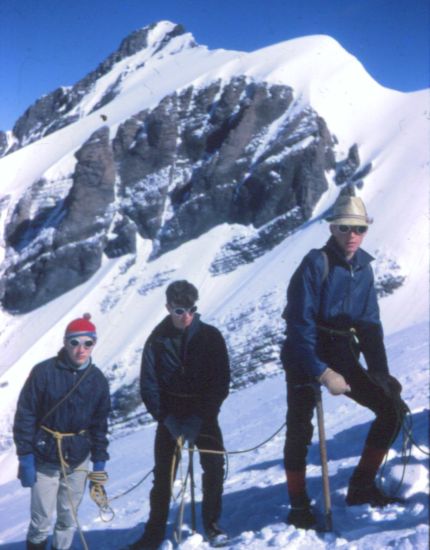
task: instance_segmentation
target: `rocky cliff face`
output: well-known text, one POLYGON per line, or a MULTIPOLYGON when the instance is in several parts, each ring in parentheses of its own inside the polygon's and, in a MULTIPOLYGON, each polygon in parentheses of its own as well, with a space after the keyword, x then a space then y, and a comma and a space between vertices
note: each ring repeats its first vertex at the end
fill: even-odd
MULTIPOLYGON (((337 184, 344 185, 366 175, 370 168, 361 169, 357 146, 352 147, 347 158, 337 162, 334 151, 336 142, 325 122, 310 106, 301 106, 290 87, 254 81, 244 76, 237 75, 229 79, 218 80, 204 86, 187 88, 167 95, 153 108, 137 112, 113 130, 106 126, 99 129, 74 153, 75 163, 69 174, 60 181, 47 177, 35 182, 9 213, 5 231, 6 253, 1 275, 0 299, 4 308, 15 313, 27 312, 44 304, 85 281, 99 269, 104 255, 111 258, 135 252, 137 235, 152 242, 152 259, 223 223, 243 224, 255 228, 255 236, 246 242, 239 240, 229 243, 213 261, 212 274, 233 270, 244 262, 250 262, 280 242, 309 218, 318 200, 327 188, 326 174, 333 170, 337 184)), ((163 37, 149 43, 152 27, 134 33, 121 44, 120 48, 94 71, 69 90, 61 89, 39 100, 17 123, 13 131, 21 144, 37 139, 73 121, 79 104, 92 87, 120 61, 143 48, 151 48, 151 56, 184 32, 182 27, 172 25, 163 37)), ((94 108, 116 96, 112 86, 94 108)))

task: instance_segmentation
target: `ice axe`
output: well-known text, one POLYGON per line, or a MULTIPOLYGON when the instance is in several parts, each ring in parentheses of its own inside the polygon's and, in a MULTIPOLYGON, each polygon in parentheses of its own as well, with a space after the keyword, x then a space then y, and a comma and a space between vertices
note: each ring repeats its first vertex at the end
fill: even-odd
POLYGON ((189 444, 188 450, 189 454, 189 465, 190 483, 191 505, 191 526, 193 535, 196 531, 196 517, 195 494, 194 471, 193 459, 194 455, 194 446, 189 444))
POLYGON ((328 470, 326 440, 325 433, 321 386, 318 384, 313 385, 315 393, 319 440, 323 484, 324 506, 324 530, 328 532, 333 531, 331 507, 331 501, 328 470))

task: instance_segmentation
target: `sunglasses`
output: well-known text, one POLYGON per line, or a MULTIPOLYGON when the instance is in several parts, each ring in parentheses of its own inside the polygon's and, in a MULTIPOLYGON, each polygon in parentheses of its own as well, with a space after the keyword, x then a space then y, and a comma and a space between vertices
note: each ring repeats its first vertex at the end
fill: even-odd
POLYGON ((182 307, 177 307, 173 309, 173 313, 178 316, 182 316, 184 313, 193 314, 197 311, 197 306, 194 305, 194 306, 188 308, 182 307))
POLYGON ((72 348, 77 347, 81 345, 88 349, 94 346, 95 342, 92 340, 81 341, 77 339, 70 339, 72 340, 68 340, 68 342, 72 348))
POLYGON ((345 234, 352 232, 353 232, 358 235, 362 235, 366 233, 368 229, 368 227, 367 226, 363 226, 357 225, 358 226, 346 225, 338 225, 336 226, 339 232, 345 234))

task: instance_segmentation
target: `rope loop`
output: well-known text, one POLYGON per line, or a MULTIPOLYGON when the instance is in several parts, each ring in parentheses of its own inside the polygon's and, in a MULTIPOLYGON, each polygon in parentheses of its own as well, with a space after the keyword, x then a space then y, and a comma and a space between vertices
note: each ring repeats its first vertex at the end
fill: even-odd
MULTIPOLYGON (((99 508, 99 512, 101 520, 106 523, 112 521, 115 516, 115 512, 109 504, 109 500, 104 486, 105 481, 101 482, 90 481, 90 496, 95 503, 99 508)), ((92 472, 88 475, 88 479, 90 479, 91 474, 96 472, 92 472)))

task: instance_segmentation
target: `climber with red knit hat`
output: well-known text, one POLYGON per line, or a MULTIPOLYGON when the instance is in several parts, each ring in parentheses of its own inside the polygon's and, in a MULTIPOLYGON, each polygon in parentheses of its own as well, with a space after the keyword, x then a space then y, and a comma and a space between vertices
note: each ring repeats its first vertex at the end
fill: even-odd
POLYGON ((37 364, 31 371, 20 393, 13 428, 13 432, 18 458, 18 476, 23 487, 31 487, 31 519, 27 534, 27 550, 46 549, 53 513, 58 511, 53 533, 52 549, 65 550, 71 548, 76 525, 76 516, 85 488, 87 478, 93 483, 103 484, 108 478, 104 468, 109 457, 107 433, 110 398, 108 382, 101 370, 93 364, 91 355, 97 340, 97 332, 89 313, 68 323, 66 328, 62 348, 56 356, 37 364), (92 472, 89 465, 92 461, 92 472))

